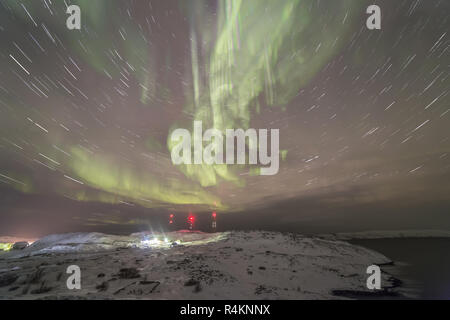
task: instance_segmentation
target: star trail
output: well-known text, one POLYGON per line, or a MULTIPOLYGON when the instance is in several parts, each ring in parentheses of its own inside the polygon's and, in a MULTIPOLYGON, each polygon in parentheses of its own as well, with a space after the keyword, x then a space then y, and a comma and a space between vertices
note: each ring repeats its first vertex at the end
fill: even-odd
POLYGON ((193 211, 228 213, 234 222, 276 211, 281 224, 323 224, 343 211, 357 215, 352 225, 370 223, 390 212, 388 220, 399 225, 402 221, 450 225, 448 198, 450 187, 450 34, 450 2, 443 0, 362 1, 268 0, 169 1, 64 0, 0 0, 0 232, 57 229, 59 222, 69 229, 85 225, 140 225, 157 213, 193 211), (259 175, 260 165, 197 164, 173 165, 171 158, 172 143, 169 138, 176 128, 192 129, 195 121, 202 121, 205 127, 224 131, 229 128, 280 129, 280 160, 278 174, 271 176, 259 175), (366 8, 374 3, 380 6, 382 14, 381 30, 368 30, 366 8), (81 14, 81 30, 70 30, 66 27, 67 7, 72 4, 79 5, 81 14), (428 215, 427 203, 440 208, 438 215, 428 215), (418 209, 408 215, 408 206, 418 209), (360 213, 361 207, 374 209, 360 213))

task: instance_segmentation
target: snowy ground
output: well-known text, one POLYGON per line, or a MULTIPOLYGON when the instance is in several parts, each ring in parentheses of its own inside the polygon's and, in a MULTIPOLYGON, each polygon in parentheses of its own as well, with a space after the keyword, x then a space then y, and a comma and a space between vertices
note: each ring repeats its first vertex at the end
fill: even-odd
MULTIPOLYGON (((0 253, 0 299, 333 299, 347 297, 361 297, 370 293, 366 288, 366 268, 373 264, 382 265, 392 263, 389 259, 378 253, 343 241, 306 237, 298 235, 263 231, 243 232, 207 233, 180 231, 166 234, 151 235, 142 233, 125 236, 114 236, 95 233, 80 233, 49 236, 35 242, 28 249, 0 253), (81 268, 81 290, 68 290, 65 282, 69 276, 66 272, 67 267, 74 264, 81 268), (175 240, 179 245, 170 246, 175 240)), ((399 291, 398 282, 387 273, 383 273, 382 285, 385 289, 377 295, 392 297, 399 291)))

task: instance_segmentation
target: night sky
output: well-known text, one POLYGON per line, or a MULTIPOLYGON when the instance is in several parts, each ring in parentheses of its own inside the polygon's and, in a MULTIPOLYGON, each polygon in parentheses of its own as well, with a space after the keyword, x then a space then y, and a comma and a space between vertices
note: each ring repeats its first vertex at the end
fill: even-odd
POLYGON ((38 236, 48 233, 84 230, 123 232, 160 227, 169 212, 207 214, 214 210, 219 213, 219 228, 259 228, 307 232, 318 232, 378 229, 450 229, 450 2, 446 0, 408 0, 390 1, 332 0, 159 1, 135 0, 0 0, 0 235, 38 236), (280 129, 280 171, 272 176, 258 175, 258 165, 172 165, 170 135, 175 128, 192 129, 193 120, 202 120, 204 128, 280 129), (368 30, 366 9, 369 4, 379 4, 382 14, 382 30, 368 30), (68 30, 66 9, 72 3, 81 7, 81 30, 68 30))

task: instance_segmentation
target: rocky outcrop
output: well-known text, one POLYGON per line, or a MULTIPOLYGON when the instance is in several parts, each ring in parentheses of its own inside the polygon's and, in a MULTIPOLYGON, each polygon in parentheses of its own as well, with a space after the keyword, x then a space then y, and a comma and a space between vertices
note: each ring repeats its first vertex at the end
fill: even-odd
POLYGON ((20 241, 22 242, 17 242, 12 246, 12 250, 22 250, 28 247, 29 246, 28 242, 24 241, 20 241))

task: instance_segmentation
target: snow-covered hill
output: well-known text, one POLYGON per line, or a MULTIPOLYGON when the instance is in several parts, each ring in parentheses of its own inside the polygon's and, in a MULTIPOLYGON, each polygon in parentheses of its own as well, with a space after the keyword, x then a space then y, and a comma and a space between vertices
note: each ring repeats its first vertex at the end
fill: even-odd
MULTIPOLYGON (((0 299, 67 299, 271 299, 330 299, 371 293, 366 289, 366 268, 373 264, 383 265, 391 262, 388 258, 376 252, 341 241, 307 237, 298 235, 259 231, 247 232, 203 233, 199 232, 180 231, 163 234, 138 233, 127 236, 114 236, 96 233, 77 233, 49 236, 36 241, 27 249, 0 254, 0 299), (67 277, 66 270, 69 265, 78 265, 81 269, 81 290, 69 290, 66 285, 67 277)), ((398 282, 384 272, 382 284, 385 289, 379 295, 392 295, 400 288, 394 288, 398 282)))

